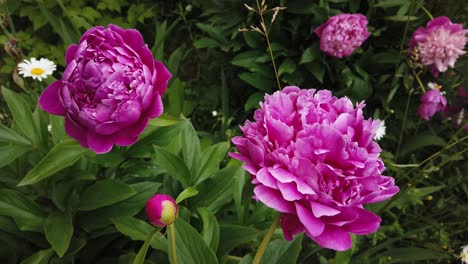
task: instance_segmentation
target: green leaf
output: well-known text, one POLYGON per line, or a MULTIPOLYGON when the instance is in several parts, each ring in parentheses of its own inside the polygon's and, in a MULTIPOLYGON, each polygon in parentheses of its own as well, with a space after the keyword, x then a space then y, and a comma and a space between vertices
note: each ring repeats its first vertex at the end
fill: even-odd
POLYGON ((197 172, 195 173, 196 177, 195 176, 196 185, 203 181, 209 177, 214 173, 219 170, 219 165, 224 159, 228 150, 229 150, 230 146, 229 142, 221 142, 206 148, 203 152, 201 162, 196 164, 201 164, 197 168, 197 172))
POLYGON ((443 147, 447 145, 446 141, 441 138, 442 137, 431 135, 421 134, 419 135, 413 136, 408 138, 402 146, 401 151, 401 155, 404 156, 408 154, 412 153, 419 149, 424 148, 428 146, 438 146, 443 147))
POLYGON ((445 187, 445 185, 442 185, 438 186, 433 186, 418 188, 414 189, 414 193, 418 198, 422 198, 425 197, 430 194, 438 191, 445 187))
POLYGON ((156 152, 155 159, 157 165, 166 170, 169 175, 170 175, 180 182, 184 187, 188 187, 190 179, 191 179, 191 175, 189 170, 185 164, 180 158, 168 151, 160 147, 154 146, 156 152))
POLYGON ((276 87, 274 80, 267 78, 264 76, 258 73, 242 73, 238 75, 240 79, 241 79, 256 88, 260 90, 269 92, 270 91, 276 87))
POLYGON ((302 244, 303 234, 302 234, 295 237, 293 241, 287 241, 282 238, 280 239, 276 239, 270 242, 267 247, 262 258, 261 263, 267 264, 271 264, 275 263, 280 264, 293 264, 297 263, 297 259, 302 248, 302 244))
POLYGON ((152 182, 142 182, 130 185, 137 193, 137 194, 128 199, 112 205, 104 207, 91 211, 83 211, 79 213, 79 223, 87 230, 94 230, 105 226, 111 223, 112 218, 120 216, 133 216, 140 212, 144 207, 148 199, 156 193, 161 185, 160 183, 152 182))
POLYGON ((28 173, 18 185, 21 186, 33 184, 43 180, 49 177, 63 169, 74 164, 77 161, 84 155, 90 151, 82 147, 74 140, 68 140, 60 143, 54 146, 40 162, 28 173))
POLYGON ((198 49, 209 48, 215 48, 221 45, 220 43, 219 43, 215 40, 211 38, 204 37, 199 39, 198 39, 193 42, 194 47, 198 49))
MULTIPOLYGON (((175 228, 176 252, 179 263, 190 264, 196 264, 200 263, 207 264, 218 263, 216 256, 212 250, 207 246, 205 242, 201 236, 191 225, 187 223, 179 217, 174 223, 174 228, 169 228, 169 235, 171 243, 169 243, 169 248, 168 252, 172 252, 172 232, 175 228)), ((174 263, 172 257, 170 257, 171 263, 174 263)))
POLYGON ((211 211, 215 213, 224 205, 229 202, 232 198, 232 186, 235 181, 235 177, 236 173, 239 173, 242 169, 241 167, 233 166, 229 166, 218 171, 210 178, 206 180, 197 186, 200 193, 194 198, 196 207, 207 207, 211 211))
POLYGON ((20 264, 48 264, 50 259, 52 256, 54 252, 52 248, 48 249, 39 251, 29 257, 21 262, 20 264))
POLYGON ((0 215, 4 215, 12 217, 18 226, 20 230, 25 231, 35 231, 42 232, 43 228, 44 215, 41 209, 37 204, 21 193, 13 190, 7 189, 0 189, 0 215))
POLYGON ((254 50, 250 51, 249 51, 239 54, 232 59, 231 64, 248 69, 252 71, 252 67, 257 63, 257 58, 264 55, 260 51, 254 50))
POLYGON ((258 109, 260 106, 259 102, 261 102, 264 98, 265 93, 256 92, 258 93, 255 93, 251 94, 247 100, 247 101, 244 106, 244 111, 246 111, 246 112, 252 109, 258 109))
POLYGON ((128 185, 122 182, 116 180, 110 179, 106 179, 97 182, 84 190, 80 200, 79 210, 86 211, 93 210, 102 207, 114 204, 123 200, 125 200, 135 195, 136 191, 128 185))
POLYGON ((195 166, 199 163, 200 155, 201 152, 200 147, 200 142, 197 133, 194 128, 192 124, 187 120, 184 125, 184 128, 181 133, 182 153, 185 164, 189 170, 189 171, 193 171, 195 166))
POLYGON ((51 128, 52 139, 54 144, 57 144, 68 139, 70 139, 69 138, 65 131, 64 126, 64 118, 63 116, 49 115, 49 120, 51 128))
POLYGON ((346 251, 337 251, 335 255, 334 262, 335 263, 339 263, 348 264, 350 261, 353 254, 353 249, 350 249, 346 251))
POLYGON ((218 27, 214 27, 210 25, 199 23, 197 23, 196 26, 201 30, 205 32, 220 43, 225 43, 227 42, 222 33, 221 29, 218 27))
POLYGON ((4 167, 23 155, 25 153, 33 149, 32 148, 31 146, 23 145, 16 145, 12 144, 10 145, 6 145, 0 146, 0 168, 4 167))
POLYGON ((60 212, 52 212, 45 221, 44 226, 44 230, 45 236, 59 257, 62 257, 68 249, 73 233, 73 227, 71 215, 69 212, 62 213, 60 212))
POLYGON ((278 71, 278 75, 281 76, 286 73, 293 73, 296 69, 296 63, 290 58, 289 58, 284 61, 283 62, 279 67, 278 71))
POLYGON ((20 95, 2 86, 2 93, 9 108, 13 117, 14 127, 22 134, 28 138, 32 142, 36 144, 40 144, 40 139, 36 136, 31 107, 29 103, 20 95))
MULTIPOLYGON (((113 223, 118 231, 134 240, 141 241, 145 241, 147 235, 153 232, 161 230, 158 228, 156 228, 148 223, 136 218, 128 216, 121 216, 119 217, 115 217, 111 219, 112 223, 113 223)), ((167 239, 162 235, 161 235, 152 240, 151 245, 153 248, 161 250, 167 252, 167 239)))
POLYGON ((171 126, 179 123, 183 121, 182 119, 176 118, 166 114, 164 114, 154 119, 149 120, 149 124, 153 126, 160 127, 171 126))
POLYGON ((31 145, 31 142, 27 139, 19 134, 15 131, 5 126, 0 124, 0 143, 11 143, 19 145, 31 145))
POLYGON ((407 263, 408 262, 420 261, 427 260, 439 260, 443 259, 452 258, 450 254, 443 251, 437 251, 433 249, 421 248, 413 248, 409 247, 407 248, 393 248, 381 253, 381 258, 388 258, 392 260, 392 263, 403 262, 407 263))
POLYGON ((299 64, 303 64, 312 62, 316 60, 320 55, 320 53, 319 44, 317 43, 305 49, 303 53, 302 54, 299 64))
POLYGON ((380 2, 379 0, 377 4, 375 4, 375 7, 387 8, 390 7, 400 6, 406 3, 408 1, 406 0, 381 0, 380 2))
POLYGON ((218 247, 220 235, 220 228, 217 220, 215 215, 209 210, 208 209, 203 207, 204 208, 198 208, 198 211, 203 223, 203 225, 202 236, 207 245, 214 251, 212 252, 216 252, 218 247))
POLYGON ((158 230, 155 230, 154 232, 148 235, 148 238, 147 238, 142 246, 139 251, 133 262, 133 264, 143 264, 145 261, 145 257, 147 253, 149 247, 154 238, 159 234, 158 230))
POLYGON ((325 66, 320 63, 313 63, 315 64, 311 64, 310 69, 311 72, 314 77, 321 83, 323 83, 323 79, 325 74, 325 66))
POLYGON ((246 226, 234 225, 227 224, 223 225, 223 223, 220 227, 220 241, 217 254, 220 257, 230 253, 234 248, 245 243, 255 240, 258 234, 258 230, 254 228, 246 226))
POLYGON ((180 193, 176 199, 176 202, 177 204, 188 198, 195 196, 199 193, 196 187, 189 187, 180 193))

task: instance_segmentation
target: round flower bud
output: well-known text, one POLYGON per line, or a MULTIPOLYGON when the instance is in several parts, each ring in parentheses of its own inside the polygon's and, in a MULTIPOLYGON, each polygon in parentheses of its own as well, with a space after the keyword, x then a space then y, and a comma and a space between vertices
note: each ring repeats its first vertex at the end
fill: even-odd
POLYGON ((148 200, 145 210, 148 219, 150 223, 156 226, 160 227, 164 227, 174 222, 177 217, 178 213, 178 209, 177 205, 175 201, 171 196, 163 194, 156 194, 148 200))

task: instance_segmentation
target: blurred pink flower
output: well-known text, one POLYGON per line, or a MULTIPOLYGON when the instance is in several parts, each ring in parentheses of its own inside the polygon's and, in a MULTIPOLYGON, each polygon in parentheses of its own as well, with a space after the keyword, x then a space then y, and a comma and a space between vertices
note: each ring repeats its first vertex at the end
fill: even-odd
POLYGON ((66 52, 66 60, 67 66, 61 80, 57 80, 48 86, 39 98, 39 104, 43 110, 52 114, 65 116, 65 129, 68 135, 78 141, 81 146, 89 148, 98 153, 105 153, 110 151, 114 145, 127 146, 136 142, 139 135, 148 124, 149 119, 157 117, 163 113, 162 96, 166 88, 171 75, 162 63, 154 59, 148 46, 144 43, 140 32, 134 29, 124 29, 114 25, 109 25, 107 29, 101 26, 94 27, 85 32, 81 38, 79 43, 70 45, 66 52))
POLYGON ((340 14, 332 17, 325 23, 319 26, 314 32, 320 37, 320 46, 321 50, 331 56, 342 58, 351 55, 355 49, 359 48, 370 35, 367 28, 368 21, 366 17, 360 14, 340 14))
POLYGON ((426 27, 419 27, 412 35, 409 46, 411 52, 416 54, 421 63, 428 66, 434 77, 438 77, 440 72, 445 72, 449 67, 453 68, 458 57, 466 53, 463 49, 468 40, 465 36, 468 32, 468 30, 464 30, 461 24, 453 24, 448 17, 442 16, 443 17, 438 17, 428 22, 426 27))
POLYGON ((145 210, 149 222, 158 227, 163 227, 172 223, 176 220, 178 213, 178 209, 177 205, 175 201, 171 196, 163 194, 156 194, 149 199, 146 205, 145 210))
POLYGON ((438 112, 444 111, 446 107, 447 103, 445 96, 441 94, 440 88, 436 88, 429 90, 424 93, 421 98, 421 104, 420 104, 418 109, 418 113, 424 120, 428 120, 434 115, 438 112))
POLYGON ((400 190, 394 183, 394 178, 382 175, 385 166, 379 157, 381 149, 373 139, 380 125, 380 120, 364 119, 363 114, 364 102, 354 106, 348 98, 336 98, 327 90, 301 89, 290 86, 271 95, 266 95, 260 109, 254 113, 255 122, 247 121, 241 129, 244 135, 231 139, 240 153, 230 153, 231 157, 244 162, 243 168, 251 174, 255 197, 268 206, 282 213, 281 225, 286 239, 291 240, 293 235, 304 232, 322 247, 343 251, 352 247, 350 233, 361 235, 370 234, 378 229, 381 219, 373 213, 363 208, 363 204, 379 202, 388 199, 400 190))

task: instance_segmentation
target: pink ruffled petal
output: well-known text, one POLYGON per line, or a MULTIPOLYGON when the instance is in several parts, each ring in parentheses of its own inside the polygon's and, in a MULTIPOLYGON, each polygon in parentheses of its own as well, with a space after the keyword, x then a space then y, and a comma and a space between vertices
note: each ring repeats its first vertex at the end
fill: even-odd
POLYGON ((39 98, 39 106, 45 111, 52 114, 57 115, 65 115, 65 110, 62 101, 60 97, 60 90, 62 86, 62 82, 60 81, 55 81, 46 88, 43 92, 39 98))

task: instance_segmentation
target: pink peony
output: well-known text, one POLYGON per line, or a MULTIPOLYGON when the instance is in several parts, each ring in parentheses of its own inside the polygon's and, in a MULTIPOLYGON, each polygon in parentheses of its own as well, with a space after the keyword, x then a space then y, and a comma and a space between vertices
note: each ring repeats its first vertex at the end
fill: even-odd
POLYGON ((426 27, 419 27, 412 35, 409 46, 410 52, 415 53, 422 64, 429 66, 429 68, 434 77, 438 77, 440 72, 445 72, 449 67, 453 68, 455 63, 459 56, 465 54, 464 47, 468 40, 465 36, 468 32, 468 30, 464 30, 461 24, 453 24, 448 17, 443 16, 433 19, 428 22, 426 27))
POLYGON ((321 50, 329 55, 339 58, 342 58, 351 55, 355 49, 359 48, 370 35, 367 28, 368 21, 366 17, 360 14, 340 14, 332 17, 324 24, 320 25, 314 32, 320 37, 320 46, 321 50))
POLYGON ((139 32, 134 29, 123 29, 114 25, 109 25, 108 29, 100 26, 89 29, 81 38, 79 44, 74 44, 68 47, 66 54, 66 60, 67 66, 61 80, 56 81, 49 85, 39 98, 39 104, 42 109, 52 114, 65 116, 65 129, 67 133, 84 147, 88 147, 97 153, 105 153, 110 151, 114 145, 127 146, 135 143, 139 135, 147 125, 150 118, 155 118, 163 113, 163 107, 161 98, 166 88, 171 75, 163 64, 155 60, 139 32))
POLYGON ((422 119, 428 120, 434 115, 438 112, 444 111, 446 107, 447 103, 447 101, 445 97, 440 91, 440 90, 436 88, 437 89, 432 89, 424 93, 421 98, 421 104, 419 105, 418 112, 422 119))
POLYGON ((244 135, 231 139, 240 153, 230 153, 231 157, 244 162, 243 168, 251 174, 255 197, 268 206, 282 213, 281 225, 286 239, 291 240, 293 235, 304 232, 322 247, 343 251, 352 247, 350 233, 361 235, 372 233, 378 229, 382 218, 363 208, 363 204, 379 202, 388 199, 400 190, 394 183, 394 178, 382 175, 385 166, 379 157, 381 149, 373 139, 380 124, 380 120, 364 119, 363 114, 364 103, 360 103, 355 108, 349 98, 336 98, 327 90, 301 89, 291 86, 265 97, 265 101, 254 115, 255 122, 247 121, 241 129, 244 135))
POLYGON ((148 200, 145 209, 146 214, 149 222, 156 226, 161 227, 171 224, 176 220, 178 213, 178 209, 177 205, 175 201, 171 196, 163 194, 156 194, 148 200))

